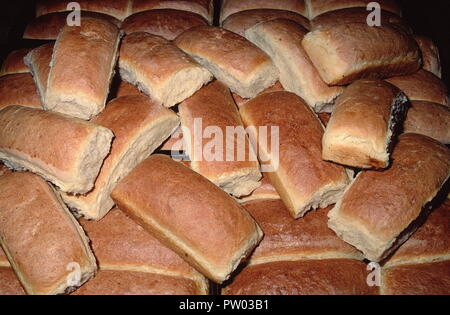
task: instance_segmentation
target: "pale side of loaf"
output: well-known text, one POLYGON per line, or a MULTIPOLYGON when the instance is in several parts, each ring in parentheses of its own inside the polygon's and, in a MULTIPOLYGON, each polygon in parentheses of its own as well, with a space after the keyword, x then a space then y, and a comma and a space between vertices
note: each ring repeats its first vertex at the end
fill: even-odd
POLYGON ((252 0, 248 1, 236 0, 223 0, 221 7, 220 22, 223 22, 226 18, 235 13, 251 10, 258 9, 271 9, 284 10, 296 13, 306 17, 307 15, 307 9, 304 0, 286 0, 282 1, 266 0, 252 0))
POLYGON ((113 191, 112 197, 120 209, 126 212, 133 219, 165 245, 173 250, 199 271, 213 281, 220 283, 228 279, 230 275, 258 244, 262 237, 262 232, 256 223, 244 209, 226 193, 205 178, 180 163, 174 161, 169 157, 161 155, 153 155, 135 168, 113 191))
POLYGON ((62 193, 63 199, 70 208, 86 218, 93 220, 101 220, 114 205, 110 195, 116 184, 123 178, 137 165, 157 149, 172 133, 179 126, 179 118, 175 113, 149 98, 142 95, 134 95, 117 98, 108 103, 105 110, 94 118, 91 122, 109 129, 114 133, 115 137, 110 153, 104 162, 94 185, 94 189, 84 195, 75 196, 62 193))
POLYGON ((340 237, 363 252, 365 257, 371 261, 380 262, 402 245, 417 229, 421 217, 426 217, 427 211, 423 211, 424 206, 433 200, 449 177, 450 173, 450 150, 438 142, 428 137, 416 134, 405 134, 400 137, 392 156, 392 167, 383 172, 369 171, 360 173, 346 191, 341 199, 329 214, 329 227, 335 231, 340 237))
POLYGON ((2 188, 0 195, 0 243, 26 292, 30 294, 59 294, 68 292, 81 285, 95 275, 97 267, 94 256, 89 246, 87 237, 81 227, 65 206, 51 186, 38 176, 30 173, 18 172, 0 177, 0 184, 2 188), (69 283, 70 273, 75 270, 79 271, 79 279, 72 279, 74 283, 69 283))
POLYGON ((221 28, 205 26, 199 26, 186 31, 175 40, 175 44, 191 56, 201 64, 210 70, 213 75, 220 81, 227 85, 233 92, 244 98, 252 98, 265 89, 275 84, 279 76, 278 71, 273 64, 270 58, 261 50, 243 37, 221 28))
POLYGON ((409 106, 407 97, 396 87, 382 80, 359 80, 350 85, 337 100, 335 108, 328 124, 322 141, 323 147, 322 157, 325 160, 352 167, 366 169, 386 169, 390 164, 390 154, 394 142, 402 125, 409 106))
MULTIPOLYGON (((324 208, 338 201, 349 181, 346 171, 343 167, 322 160, 322 138, 325 130, 319 119, 309 106, 297 95, 287 92, 274 92, 261 95, 246 103, 240 110, 241 115, 245 126, 256 126, 249 134, 253 144, 257 144, 259 160, 272 166, 275 171, 267 174, 294 218, 301 218, 311 209, 324 208), (259 127, 268 127, 279 126, 279 154, 275 154, 269 147, 260 142, 259 127)), ((267 134, 271 134, 274 130, 268 130, 267 134)), ((266 141, 276 141, 271 138, 266 141)))
POLYGON ((212 79, 211 73, 205 68, 200 65, 171 42, 161 37, 142 32, 131 34, 125 37, 121 44, 119 64, 121 77, 123 80, 138 86, 139 89, 167 107, 172 107, 183 101, 192 95, 204 85, 212 79))
MULTIPOLYGON (((81 10, 86 11, 91 11, 106 14, 114 17, 119 20, 123 20, 127 16, 129 12, 131 0, 79 0, 75 1, 80 5, 81 10)), ((40 16, 55 12, 63 12, 68 11, 67 5, 72 1, 66 0, 38 0, 36 6, 36 17, 40 17, 40 16)))
POLYGON ((80 26, 72 26, 66 25, 59 34, 55 44, 48 81, 44 107, 47 109, 87 120, 98 114, 104 109, 118 55, 118 48, 121 36, 118 27, 107 21, 94 18, 84 18, 80 26))
POLYGON ((151 0, 133 0, 131 7, 130 14, 134 14, 139 12, 158 9, 174 9, 178 10, 191 12, 199 15, 206 19, 210 23, 208 24, 213 24, 214 12, 214 5, 213 0, 151 0))
POLYGON ((439 50, 435 43, 431 39, 424 36, 414 35, 414 38, 418 44, 420 48, 422 55, 423 65, 423 69, 428 71, 436 75, 437 77, 442 78, 442 69, 439 50))
POLYGON ((37 173, 60 188, 62 191, 76 193, 85 193, 91 190, 104 160, 110 150, 113 134, 110 130, 92 123, 47 111, 19 106, 11 106, 0 111, 0 160, 13 169, 25 169, 37 173))
POLYGON ((242 36, 244 36, 246 30, 258 24, 280 18, 285 19, 291 20, 299 24, 305 28, 309 30, 310 26, 310 23, 308 19, 301 15, 293 12, 284 10, 268 9, 256 9, 252 10, 244 11, 233 14, 223 21, 222 26, 223 28, 233 32, 242 36))
POLYGON ((33 76, 34 81, 42 103, 44 104, 47 87, 47 84, 50 71, 50 65, 52 57, 54 47, 54 43, 48 43, 34 49, 29 53, 25 56, 24 61, 33 76))
POLYGON ((306 35, 302 42, 303 47, 325 82, 331 85, 345 85, 364 78, 383 78, 402 75, 406 75, 416 72, 421 67, 421 58, 418 45, 410 35, 398 29, 387 26, 371 27, 364 23, 350 23, 326 27, 313 31, 306 35))
POLYGON ((16 74, 11 74, 4 76, 0 77, 0 110, 3 108, 14 105, 17 105, 35 108, 42 108, 42 103, 36 88, 32 75, 29 73, 20 73, 16 74))
POLYGON ((216 81, 204 87, 180 105, 179 111, 182 127, 189 134, 184 134, 183 139, 186 145, 187 153, 191 161, 191 169, 202 175, 230 194, 237 197, 248 195, 260 186, 261 174, 259 170, 259 165, 244 128, 237 108, 231 96, 229 89, 220 82, 216 81), (196 138, 199 132, 205 134, 207 129, 212 127, 220 129, 223 135, 222 147, 213 149, 221 151, 221 155, 214 151, 214 161, 203 153, 210 153, 206 148, 212 139, 202 139, 200 143, 196 138), (234 128, 238 131, 229 137, 227 132, 228 128, 234 128), (196 126, 200 118, 202 126, 196 126), (229 151, 234 152, 230 160, 229 151), (239 156, 240 149, 246 150, 239 156))
POLYGON ((450 107, 449 91, 444 82, 432 73, 422 69, 412 75, 393 77, 385 80, 396 86, 406 94, 411 101, 423 101, 432 102, 450 107))
POLYGON ((185 11, 170 9, 160 9, 147 11, 134 14, 125 19, 122 25, 122 30, 127 34, 138 32, 144 32, 160 36, 168 40, 173 40, 185 31, 193 27, 204 25, 208 25, 208 23, 204 18, 197 14, 185 11))
POLYGON ((280 199, 280 196, 270 181, 270 180, 267 175, 262 174, 261 185, 260 187, 259 187, 249 195, 247 196, 242 197, 238 199, 238 202, 243 203, 260 200, 275 200, 280 199))
MULTIPOLYGON (((305 0, 309 12, 308 16, 310 19, 314 19, 317 16, 327 12, 347 8, 353 8, 357 7, 362 8, 367 8, 367 5, 374 1, 368 0, 305 0)), ((398 5, 395 0, 380 0, 376 2, 380 5, 381 9, 395 14, 401 17, 401 9, 398 5)), ((367 15, 371 12, 367 11, 367 15)))
POLYGON ((408 112, 404 125, 404 133, 416 133, 428 136, 437 140, 444 144, 450 144, 450 108, 439 104, 422 101, 411 101, 411 107, 408 112))
POLYGON ((245 37, 259 47, 269 55, 280 73, 280 81, 286 91, 292 92, 303 98, 303 100, 317 112, 330 111, 335 100, 345 89, 341 87, 329 87, 322 79, 300 43, 308 32, 305 28, 292 21, 282 19, 278 19, 256 25, 245 32, 245 37))
MULTIPOLYGON (((51 13, 38 17, 30 22, 28 24, 24 31, 23 36, 24 39, 47 40, 56 40, 61 29, 67 24, 67 20, 68 16, 71 12, 54 12, 56 13, 51 13)), ((109 15, 104 14, 95 12, 85 11, 81 11, 81 16, 80 23, 83 23, 84 17, 91 18, 95 18, 104 20, 109 22, 119 27, 121 26, 121 21, 109 15)))
POLYGON ((27 48, 23 49, 15 50, 9 53, 3 63, 0 70, 0 76, 2 76, 10 74, 21 73, 25 73, 29 72, 29 70, 25 64, 23 58, 33 49, 27 48))

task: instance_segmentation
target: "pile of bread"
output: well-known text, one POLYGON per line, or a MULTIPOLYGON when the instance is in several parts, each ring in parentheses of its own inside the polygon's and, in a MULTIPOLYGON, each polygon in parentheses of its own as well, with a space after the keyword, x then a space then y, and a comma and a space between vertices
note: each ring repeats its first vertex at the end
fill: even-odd
POLYGON ((38 0, 35 19, 26 27, 24 38, 49 41, 38 48, 13 51, 2 64, 0 84, 0 214, 0 294, 210 294, 218 283, 222 294, 450 294, 450 205, 446 183, 450 174, 450 103, 446 86, 442 83, 438 49, 429 38, 414 35, 394 0, 380 0, 381 26, 368 26, 368 0, 224 0, 216 8, 211 0, 80 0, 81 24, 68 26, 68 0, 38 0), (249 152, 243 158, 203 160, 194 146, 207 147, 213 134, 199 142, 193 135, 197 119, 202 120, 202 128, 213 127, 225 133, 226 127, 246 127, 248 132, 243 141, 249 152), (259 127, 279 128, 279 146, 268 150, 259 127), (181 143, 188 161, 179 161, 170 157, 170 150, 181 143), (214 11, 220 13, 219 26, 213 26, 214 11), (262 166, 276 166, 271 172, 262 172, 262 166))

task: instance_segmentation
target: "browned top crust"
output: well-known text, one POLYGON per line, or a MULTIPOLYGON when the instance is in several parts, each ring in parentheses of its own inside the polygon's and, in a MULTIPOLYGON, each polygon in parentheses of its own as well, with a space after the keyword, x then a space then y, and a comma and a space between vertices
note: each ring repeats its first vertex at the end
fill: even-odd
POLYGON ((15 50, 11 52, 10 52, 4 61, 0 70, 0 76, 2 76, 10 74, 21 73, 25 73, 30 72, 28 68, 25 64, 24 61, 24 57, 33 49, 31 48, 27 48, 23 49, 15 50))
POLYGON ((418 44, 422 53, 423 69, 428 71, 434 74, 441 79, 442 76, 442 69, 440 59, 439 49, 431 39, 424 36, 414 35, 414 38, 418 44))
POLYGON ((0 77, 0 109, 9 106, 14 105, 18 105, 36 108, 42 108, 42 104, 33 79, 32 75, 29 73, 20 73, 18 74, 12 74, 0 77))
MULTIPOLYGON (((366 8, 369 3, 374 1, 368 0, 307 0, 307 4, 309 12, 309 18, 313 19, 317 16, 326 12, 331 11, 337 10, 345 8, 362 7, 366 8)), ((380 0, 376 2, 380 5, 381 9, 401 16, 401 10, 395 0, 380 0)))
POLYGON ((15 274, 13 269, 9 267, 0 267, 0 296, 15 295, 25 295, 25 292, 22 287, 20 283, 20 282, 15 274))

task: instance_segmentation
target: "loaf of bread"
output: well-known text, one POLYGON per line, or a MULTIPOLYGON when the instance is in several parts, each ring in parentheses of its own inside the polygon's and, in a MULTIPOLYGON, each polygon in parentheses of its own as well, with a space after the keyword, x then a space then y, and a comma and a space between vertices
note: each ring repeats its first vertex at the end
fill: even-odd
POLYGON ((97 259, 101 271, 108 271, 117 270, 142 273, 143 277, 147 274, 161 275, 167 277, 176 277, 189 279, 196 284, 199 293, 204 294, 208 294, 208 284, 205 278, 194 269, 175 253, 166 247, 118 209, 112 209, 101 221, 95 222, 82 219, 81 224, 91 241, 93 251, 97 259))
POLYGON ((132 95, 144 95, 146 94, 142 92, 134 85, 125 81, 123 81, 119 79, 119 81, 114 84, 113 85, 111 93, 116 98, 123 96, 132 95))
POLYGON ((116 184, 123 178, 137 165, 157 149, 173 132, 179 126, 179 118, 175 113, 149 98, 142 95, 130 95, 114 99, 109 103, 104 111, 94 118, 91 122, 109 129, 114 133, 115 137, 110 153, 104 162, 94 185, 94 189, 83 195, 62 194, 63 199, 70 208, 86 218, 93 220, 99 220, 115 205, 110 195, 116 184))
POLYGON ((383 172, 368 171, 360 173, 349 187, 342 198, 329 214, 329 227, 335 231, 340 237, 363 252, 366 258, 372 261, 379 262, 386 258, 398 248, 414 233, 421 218, 427 216, 427 211, 423 211, 424 206, 433 199, 450 176, 450 150, 438 142, 428 137, 416 134, 405 134, 400 137, 392 156, 392 167, 383 172))
POLYGON ((437 77, 442 78, 442 69, 440 59, 439 49, 431 39, 424 36, 414 35, 414 38, 418 44, 420 48, 422 55, 423 65, 423 69, 428 71, 436 75, 437 77))
MULTIPOLYGON (((81 10, 97 12, 109 15, 114 17, 120 20, 122 20, 128 15, 129 7, 131 0, 115 0, 111 1, 105 0, 79 0, 75 1, 80 5, 81 10)), ((36 6, 36 17, 40 17, 40 16, 55 12, 61 12, 70 11, 73 9, 67 5, 73 1, 67 0, 38 0, 36 6)), ((132 1, 136 2, 135 0, 132 1)))
POLYGON ((253 143, 258 145, 258 155, 261 162, 268 163, 275 170, 267 174, 269 178, 294 218, 303 217, 310 209, 324 208, 338 201, 348 183, 348 178, 344 168, 322 160, 322 140, 324 129, 320 121, 309 106, 299 97, 292 93, 286 92, 275 92, 261 95, 246 103, 240 110, 241 115, 245 126, 255 126, 249 132, 253 143), (261 127, 268 127, 267 135, 276 135, 273 126, 279 126, 279 153, 275 151, 278 147, 269 147, 264 143, 277 143, 276 138, 272 136, 267 140, 265 136, 260 138, 261 127))
POLYGON ((82 229, 56 194, 53 188, 40 177, 31 173, 18 172, 0 177, 0 185, 2 189, 0 193, 0 243, 26 292, 30 294, 58 294, 67 292, 81 285, 92 277, 95 273, 97 268, 94 256, 89 246, 87 238, 82 229))
MULTIPOLYGON (((346 8, 352 8, 356 7, 367 8, 368 4, 374 1, 370 0, 305 0, 308 10, 308 17, 311 19, 326 12, 333 11, 346 8)), ((380 0, 375 2, 380 5, 381 9, 401 16, 401 10, 395 0, 380 0)), ((371 12, 367 11, 367 15, 371 12)))
POLYGON ((350 85, 338 99, 332 115, 327 127, 322 141, 323 147, 322 156, 325 160, 352 167, 364 169, 386 169, 390 164, 390 155, 393 144, 402 126, 409 104, 407 97, 396 87, 382 80, 358 80, 350 85))
POLYGON ((161 155, 153 155, 139 165, 124 179, 117 185, 112 194, 113 199, 120 209, 126 212, 133 219, 165 245, 172 249, 208 278, 219 283, 225 281, 245 257, 252 251, 262 238, 261 230, 251 217, 241 206, 222 190, 206 179, 180 163, 174 161, 169 157, 161 155))
MULTIPOLYGON (((367 20, 370 13, 365 7, 356 7, 352 8, 347 8, 331 11, 326 12, 318 16, 311 20, 311 30, 315 30, 321 28, 351 23, 367 23, 367 20)), ((393 13, 386 11, 382 10, 380 14, 381 19, 379 24, 382 26, 391 26, 399 28, 407 33, 412 33, 411 27, 399 16, 393 13)))
POLYGON ((81 194, 90 191, 99 172, 101 166, 110 149, 113 134, 110 130, 92 123, 47 111, 19 106, 10 106, 0 111, 0 160, 13 169, 25 169, 37 173, 59 187, 62 191, 81 194))
POLYGON ((330 111, 335 99, 345 90, 341 87, 329 87, 322 79, 303 48, 301 42, 308 31, 298 24, 292 21, 284 19, 278 19, 259 24, 245 31, 245 37, 267 53, 271 58, 280 73, 280 81, 286 91, 292 92, 303 98, 303 100, 317 112, 330 111))
POLYGON ((235 93, 244 98, 252 98, 265 89, 275 84, 278 79, 278 72, 271 60, 266 54, 253 44, 240 36, 224 29, 216 27, 204 26, 200 26, 191 29, 180 35, 175 41, 176 45, 190 55, 209 70, 217 79, 225 84, 235 93))
POLYGON ((304 48, 323 79, 327 84, 336 85, 345 85, 362 78, 383 78, 411 74, 419 70, 421 63, 419 47, 412 37, 397 28, 393 28, 388 26, 374 27, 369 26, 365 23, 349 23, 320 28, 306 35, 302 42, 304 48))
POLYGON ((0 76, 9 75, 7 74, 25 73, 30 72, 28 68, 25 64, 23 58, 33 49, 27 48, 23 49, 15 50, 11 52, 10 52, 4 61, 1 67, 0 72, 0 76))
MULTIPOLYGON (((37 18, 28 23, 23 34, 23 39, 48 40, 56 40, 60 31, 67 23, 67 19, 69 12, 56 12, 44 15, 37 18)), ((96 18, 108 21, 114 24, 118 27, 122 26, 121 25, 121 21, 112 16, 105 14, 95 12, 85 11, 81 11, 81 17, 80 24, 86 16, 87 17, 96 18)))
POLYGON ((304 0, 286 0, 282 1, 264 0, 252 0, 248 1, 236 0, 225 0, 222 1, 220 18, 220 22, 223 22, 226 18, 235 13, 245 11, 257 9, 273 9, 290 11, 307 17, 307 9, 304 0))
POLYGON ((120 33, 118 28, 113 24, 104 20, 92 18, 84 18, 80 26, 65 26, 59 34, 54 49, 48 81, 44 107, 46 109, 70 115, 79 118, 88 120, 102 111, 105 105, 118 54, 118 47, 120 40, 120 33))
POLYGON ((322 260, 282 261, 251 266, 245 269, 234 278, 233 282, 221 292, 225 295, 374 295, 379 293, 378 287, 368 287, 366 280, 369 273, 366 269, 368 267, 362 262, 356 260, 344 259, 328 259, 322 260))
POLYGON ((25 295, 25 291, 23 289, 12 268, 8 267, 1 267, 0 265, 0 296, 19 295, 25 295))
POLYGON ((185 31, 196 26, 204 25, 208 25, 208 23, 204 18, 197 14, 185 11, 170 9, 161 9, 155 10, 146 11, 134 14, 125 19, 122 25, 122 30, 127 34, 138 32, 144 32, 160 36, 168 40, 173 40, 185 31))
POLYGON ((301 15, 293 12, 284 10, 266 9, 255 9, 253 10, 244 11, 233 14, 223 21, 222 26, 223 28, 233 32, 242 36, 244 36, 246 30, 260 23, 261 23, 276 19, 286 19, 291 20, 299 24, 308 30, 310 27, 310 23, 308 19, 301 15))
POLYGON ((432 73, 425 70, 421 70, 411 75, 388 78, 386 81, 396 86, 406 94, 411 101, 423 101, 432 102, 450 107, 449 92, 444 82, 432 73))
POLYGON ((420 101, 411 101, 412 106, 409 110, 404 125, 404 132, 409 133, 418 133, 435 139, 445 144, 450 144, 450 108, 435 103, 420 101))
POLYGON ((242 197, 238 199, 238 202, 243 203, 259 200, 273 200, 280 199, 280 196, 270 181, 270 180, 267 175, 262 174, 261 185, 254 191, 249 195, 247 196, 242 197))
POLYGON ((229 89, 219 81, 214 81, 200 90, 182 103, 179 107, 179 113, 184 134, 183 138, 191 164, 191 168, 233 196, 238 197, 249 195, 260 186, 261 175, 257 159, 244 128, 237 108, 231 96, 229 89), (211 139, 214 135, 221 138, 221 142, 211 148, 211 139), (215 134, 207 135, 213 127, 215 134), (199 139, 199 133, 206 136, 199 139))
POLYGON ((51 63, 54 46, 54 42, 51 42, 34 49, 25 56, 24 61, 33 76, 34 81, 43 105, 45 103, 45 99, 47 87, 48 79, 51 67, 50 64, 51 63))
POLYGON ((159 9, 174 9, 178 10, 191 12, 200 15, 204 18, 211 24, 213 23, 214 13, 214 5, 213 0, 133 0, 130 13, 133 14, 144 11, 159 9))
POLYGON ((119 65, 122 79, 139 87, 139 89, 167 107, 172 107, 188 98, 213 78, 211 74, 206 68, 201 66, 177 47, 171 42, 161 37, 142 32, 131 34, 125 37, 121 44, 119 65))
POLYGON ((35 108, 42 108, 42 104, 34 82, 31 73, 19 73, 17 74, 12 74, 0 77, 0 109, 13 105, 17 105, 30 107, 35 108))

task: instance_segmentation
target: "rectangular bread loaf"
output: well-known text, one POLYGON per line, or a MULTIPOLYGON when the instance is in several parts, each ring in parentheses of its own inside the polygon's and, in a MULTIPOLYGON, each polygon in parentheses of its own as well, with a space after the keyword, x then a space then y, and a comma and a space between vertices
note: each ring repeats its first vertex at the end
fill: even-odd
POLYGON ((48 43, 34 49, 29 53, 25 56, 24 60, 26 65, 27 65, 33 76, 34 81, 42 102, 44 105, 47 87, 48 79, 51 67, 50 66, 54 47, 54 43, 48 43))
POLYGON ((0 160, 10 167, 16 169, 25 169, 37 173, 59 187, 62 191, 81 194, 91 190, 104 160, 110 150, 113 134, 110 130, 92 123, 47 111, 19 106, 10 106, 0 111, 0 160))
POLYGON ((164 244, 176 252, 200 272, 212 280, 222 284, 230 275, 255 247, 262 238, 261 230, 251 217, 241 206, 222 190, 206 179, 180 163, 174 161, 169 157, 161 155, 153 155, 135 168, 126 178, 122 180, 114 190, 111 196, 117 205, 139 224, 164 244))
POLYGON ((329 214, 329 227, 335 231, 340 237, 363 252, 366 258, 372 261, 379 262, 387 257, 404 243, 417 229, 420 222, 420 218, 426 216, 427 212, 422 209, 433 199, 450 176, 450 150, 438 142, 428 137, 416 134, 405 134, 400 137, 392 155, 393 165, 385 172, 368 171, 360 173, 349 187, 342 198, 329 214))
POLYGON ((35 108, 42 108, 42 103, 37 90, 35 84, 33 80, 33 76, 29 73, 20 73, 16 74, 11 74, 0 77, 0 110, 8 106, 17 105, 35 108))
POLYGON ((76 196, 62 193, 63 199, 69 207, 86 218, 93 220, 99 220, 113 207, 114 203, 110 195, 116 184, 123 178, 137 165, 157 149, 172 133, 179 126, 179 118, 175 113, 149 98, 143 95, 130 95, 115 99, 109 103, 104 111, 94 118, 91 122, 112 130, 115 136, 110 153, 104 162, 94 185, 94 189, 83 195, 76 196))
POLYGON ((17 172, 0 177, 0 185, 2 189, 0 193, 0 243, 26 292, 41 295, 66 293, 81 285, 95 275, 97 266, 86 237, 81 227, 59 198, 53 188, 40 177, 31 173, 17 172))
POLYGON ((94 18, 84 18, 80 26, 72 26, 66 25, 60 32, 56 41, 53 53, 48 81, 44 107, 47 109, 87 120, 98 114, 104 109, 118 54, 118 48, 121 36, 118 27, 105 20, 94 18))

